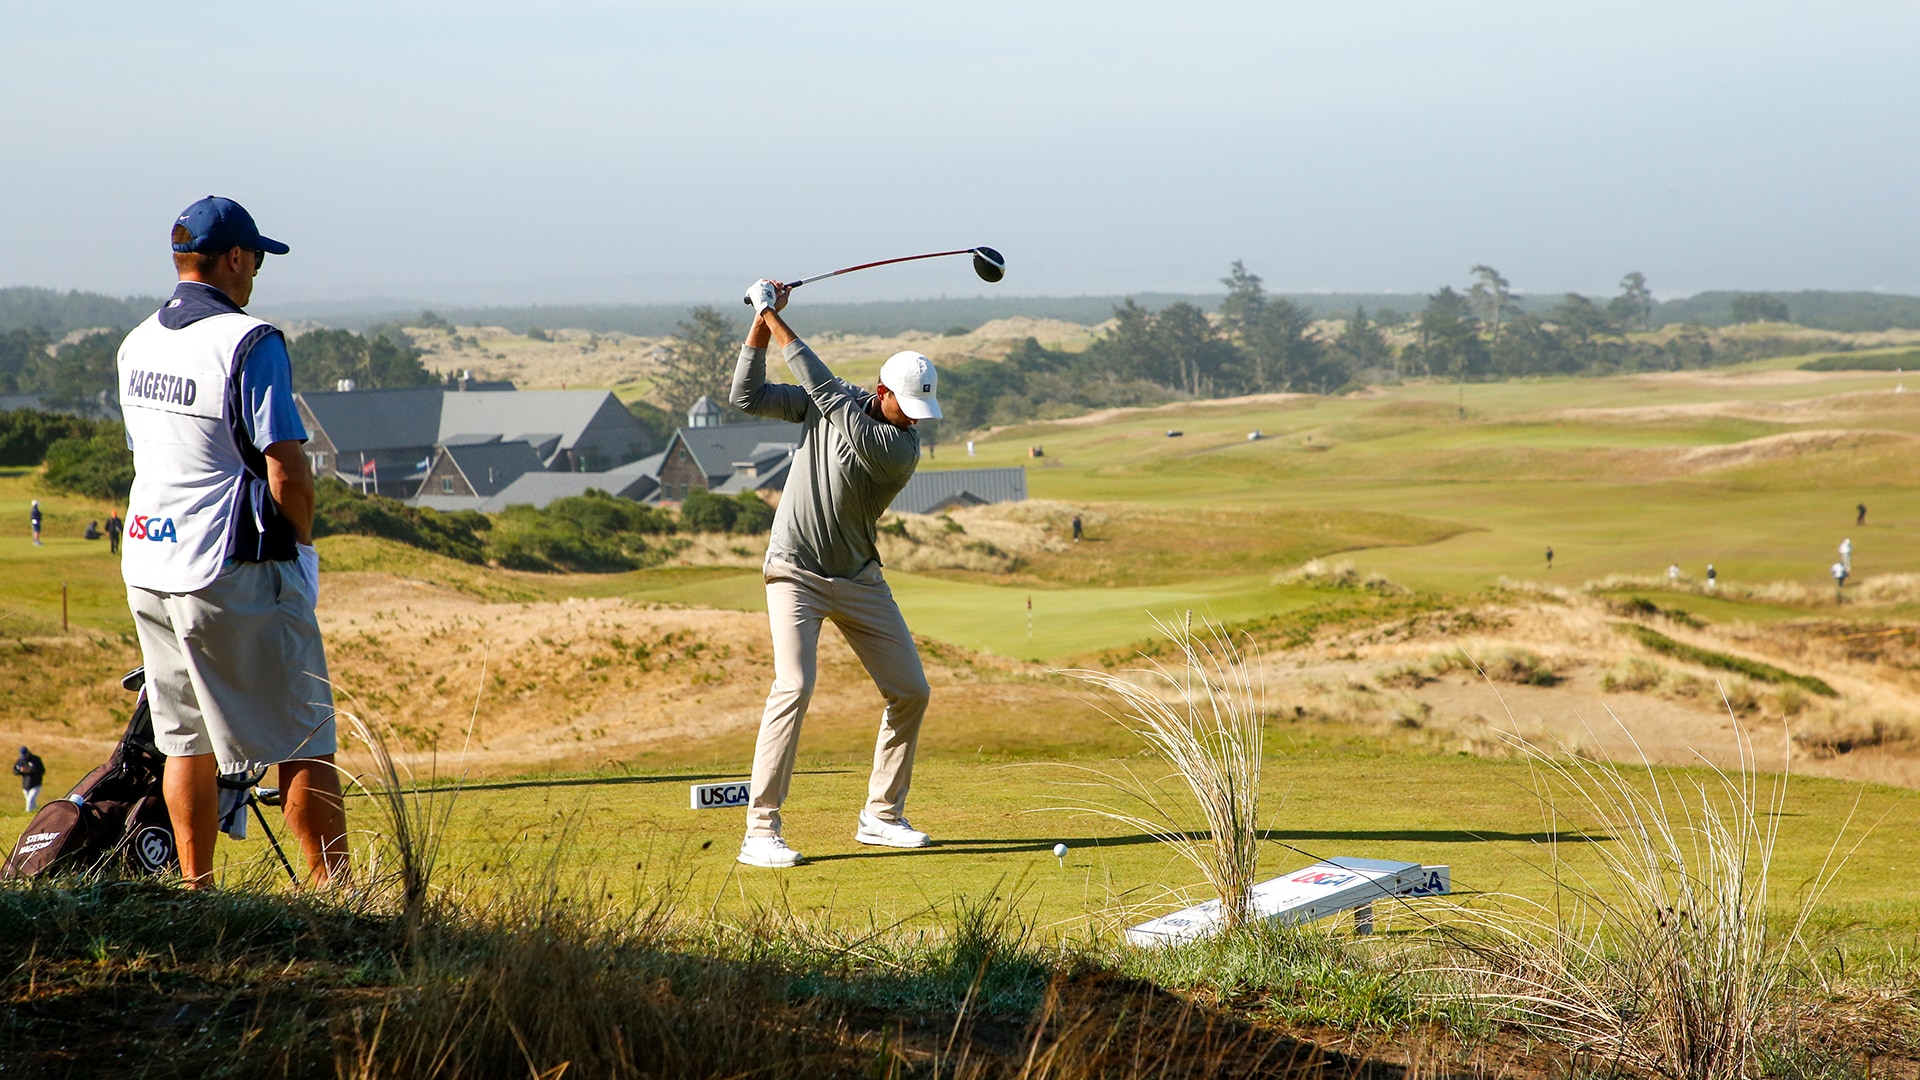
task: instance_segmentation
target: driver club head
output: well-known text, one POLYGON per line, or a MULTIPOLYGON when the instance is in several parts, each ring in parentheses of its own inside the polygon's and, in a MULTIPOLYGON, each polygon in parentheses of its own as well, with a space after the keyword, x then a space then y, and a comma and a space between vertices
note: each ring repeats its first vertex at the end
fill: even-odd
POLYGON ((980 278, 989 283, 997 283, 1003 279, 1005 272, 1005 260, 999 252, 992 248, 983 246, 973 249, 973 267, 980 278))

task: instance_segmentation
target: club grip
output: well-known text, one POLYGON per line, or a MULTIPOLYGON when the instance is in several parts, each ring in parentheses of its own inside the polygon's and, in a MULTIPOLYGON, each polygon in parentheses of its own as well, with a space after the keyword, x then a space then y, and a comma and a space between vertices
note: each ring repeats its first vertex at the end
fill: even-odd
MULTIPOLYGON (((787 285, 789 293, 812 279, 799 279, 787 285)), ((742 300, 743 305, 752 306, 752 301, 743 295, 742 300)))

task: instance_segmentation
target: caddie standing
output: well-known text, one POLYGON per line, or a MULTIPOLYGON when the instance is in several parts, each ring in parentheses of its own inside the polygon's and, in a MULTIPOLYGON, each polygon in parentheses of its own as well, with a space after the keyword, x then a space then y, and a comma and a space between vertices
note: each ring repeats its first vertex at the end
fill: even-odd
POLYGON ((933 364, 920 353, 898 352, 883 365, 879 384, 870 393, 836 377, 779 316, 791 292, 780 283, 762 279, 747 291, 757 313, 738 361, 730 401, 750 414, 803 424, 803 434, 775 515, 764 571, 776 674, 764 711, 753 762, 746 832, 738 860, 749 865, 790 868, 804 860, 781 836, 781 807, 788 794, 801 726, 816 681, 818 641, 824 619, 833 619, 886 700, 866 799, 854 837, 860 843, 901 848, 921 848, 931 841, 904 818, 916 744, 931 692, 915 644, 882 573, 877 550, 877 521, 913 474, 921 451, 915 422, 940 416, 933 364), (769 340, 780 344, 797 385, 769 384, 764 376, 769 340))
POLYGON ((308 436, 294 406, 288 349, 279 329, 243 311, 267 254, 287 254, 288 246, 260 235, 250 214, 232 200, 210 196, 191 205, 173 224, 171 238, 179 285, 161 309, 130 332, 117 354, 120 399, 135 467, 122 554, 123 574, 144 660, 156 742, 167 758, 163 788, 186 882, 195 888, 210 884, 217 830, 217 777, 278 765, 287 823, 302 848, 314 883, 345 879, 345 819, 333 756, 337 746, 330 686, 317 620, 318 558, 311 544, 315 484, 302 446, 308 436))

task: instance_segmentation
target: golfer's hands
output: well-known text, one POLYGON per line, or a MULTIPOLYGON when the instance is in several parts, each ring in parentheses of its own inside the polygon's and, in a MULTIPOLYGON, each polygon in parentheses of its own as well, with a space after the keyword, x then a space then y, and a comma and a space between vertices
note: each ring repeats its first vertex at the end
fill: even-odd
POLYGON ((779 310, 780 297, 778 283, 764 278, 756 281, 746 290, 745 297, 753 307, 757 316, 769 310, 779 310))
POLYGON ((779 281, 771 279, 760 279, 747 289, 744 297, 754 308, 757 317, 769 310, 777 312, 785 307, 791 295, 791 288, 779 281))

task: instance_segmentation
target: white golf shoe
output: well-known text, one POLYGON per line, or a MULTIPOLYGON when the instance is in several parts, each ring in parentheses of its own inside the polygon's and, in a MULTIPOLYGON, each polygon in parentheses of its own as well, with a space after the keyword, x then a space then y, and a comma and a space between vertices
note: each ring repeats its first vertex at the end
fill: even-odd
POLYGON ((796 866, 806 861, 801 854, 788 846, 782 837, 777 836, 749 836, 744 839, 736 860, 742 864, 770 868, 788 868, 796 866))
POLYGON ((862 811, 855 837, 856 841, 864 844, 907 849, 926 847, 931 841, 928 834, 914 829, 904 818, 896 823, 884 822, 866 811, 862 811))

